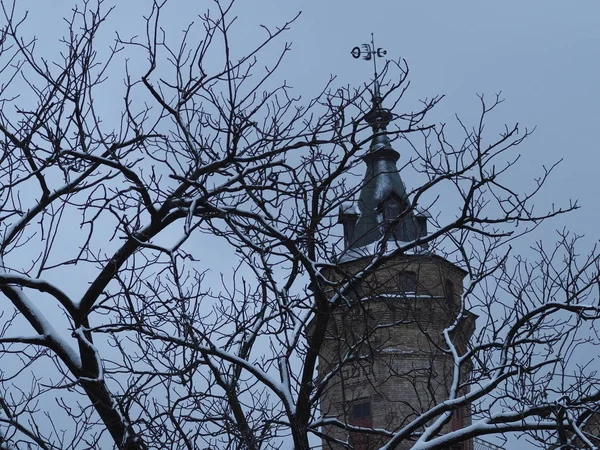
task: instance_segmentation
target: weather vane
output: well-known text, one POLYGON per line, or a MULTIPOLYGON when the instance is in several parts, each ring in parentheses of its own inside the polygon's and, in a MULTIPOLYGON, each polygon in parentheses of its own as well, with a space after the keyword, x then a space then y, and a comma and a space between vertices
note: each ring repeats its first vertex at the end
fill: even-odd
POLYGON ((359 46, 354 47, 351 52, 352 56, 356 59, 361 58, 368 61, 372 60, 374 69, 375 76, 375 80, 377 80, 377 66, 376 61, 378 57, 384 57, 387 53, 386 49, 376 47, 374 41, 374 36, 371 32, 371 43, 363 44, 359 46))
POLYGON ((375 47, 374 36, 371 32, 371 43, 354 47, 351 52, 352 56, 356 59, 362 58, 364 60, 373 61, 374 74, 373 87, 373 108, 365 115, 364 119, 372 126, 375 131, 385 129, 392 119, 391 112, 383 108, 381 104, 383 100, 381 96, 377 70, 377 58, 383 58, 387 53, 386 49, 375 47))

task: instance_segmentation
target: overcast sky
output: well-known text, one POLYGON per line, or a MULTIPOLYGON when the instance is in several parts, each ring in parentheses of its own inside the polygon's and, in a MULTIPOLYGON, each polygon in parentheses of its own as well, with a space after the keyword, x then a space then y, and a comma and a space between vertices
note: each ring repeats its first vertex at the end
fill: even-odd
MULTIPOLYGON (((412 2, 392 0, 365 2, 342 0, 316 1, 240 0, 233 9, 238 18, 231 43, 234 52, 239 54, 264 33, 257 25, 277 26, 301 11, 301 15, 284 39, 293 43, 292 50, 278 75, 307 97, 318 92, 332 73, 337 77, 336 86, 357 86, 371 78, 370 64, 350 56, 352 47, 368 41, 373 31, 378 46, 385 48, 392 59, 406 58, 411 71, 409 97, 416 99, 443 93, 446 97, 432 117, 437 121, 453 121, 455 112, 468 119, 474 118, 479 106, 476 94, 492 95, 501 91, 506 101, 489 126, 518 122, 523 126, 536 127, 535 134, 521 147, 522 159, 514 183, 529 180, 541 172, 536 168, 564 159, 544 196, 547 201, 564 202, 569 199, 579 199, 582 209, 552 228, 558 228, 566 223, 576 231, 594 238, 599 217, 595 200, 600 196, 600 183, 596 183, 598 154, 596 130, 600 117, 600 54, 600 3, 596 0, 558 1, 554 0, 502 1, 424 1, 412 2)), ((49 50, 64 28, 60 17, 76 3, 72 0, 41 2, 34 0, 18 0, 19 7, 30 8, 29 26, 35 27, 39 37, 49 37, 38 44, 41 49, 49 50)), ((143 33, 141 14, 149 12, 150 0, 129 0, 117 4, 109 25, 125 36, 143 33)), ((172 0, 163 17, 170 33, 178 33, 189 21, 213 3, 208 1, 172 0)), ((410 185, 410 174, 404 174, 405 182, 410 185)), ((401 155, 406 149, 399 147, 401 155)))
MULTIPOLYGON (((539 236, 550 238, 553 229, 566 226, 579 233, 585 233, 590 244, 598 239, 600 185, 597 166, 600 160, 597 131, 600 120, 600 2, 596 0, 558 1, 554 0, 454 1, 415 1, 385 0, 366 2, 344 0, 296 1, 268 0, 239 0, 234 10, 239 19, 231 46, 241 54, 251 40, 262 35, 259 23, 274 27, 301 11, 301 15, 284 39, 293 43, 292 50, 278 75, 307 97, 318 91, 332 74, 336 76, 336 85, 359 86, 372 76, 369 63, 353 59, 350 54, 352 47, 368 41, 373 31, 378 46, 385 48, 392 59, 405 58, 410 66, 411 98, 422 98, 444 93, 446 97, 435 113, 435 121, 452 121, 456 113, 468 119, 473 118, 479 106, 476 94, 493 95, 501 90, 506 101, 494 117, 491 126, 517 122, 537 130, 520 148, 523 156, 515 173, 515 186, 531 186, 531 179, 540 174, 542 165, 548 166, 560 159, 564 160, 544 192, 542 202, 564 204, 570 199, 578 199, 582 209, 547 226, 539 236)), ((41 38, 40 51, 51 51, 64 27, 60 19, 76 2, 72 0, 17 0, 18 7, 31 9, 29 26, 41 38)), ((126 36, 143 33, 141 14, 149 12, 150 0, 121 0, 113 13, 110 26, 126 36)), ((166 24, 175 32, 179 32, 195 16, 213 3, 194 0, 172 0, 170 9, 165 12, 166 24)), ((406 183, 410 185, 410 174, 403 174, 406 183)), ((399 147, 402 156, 409 149, 399 147)))

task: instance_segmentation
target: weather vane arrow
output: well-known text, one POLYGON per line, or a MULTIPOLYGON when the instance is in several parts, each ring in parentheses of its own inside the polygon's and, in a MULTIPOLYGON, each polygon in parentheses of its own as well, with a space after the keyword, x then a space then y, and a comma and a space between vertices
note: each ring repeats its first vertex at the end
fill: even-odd
POLYGON ((375 49, 372 44, 362 44, 361 46, 357 46, 352 49, 351 53, 354 58, 357 59, 361 57, 365 60, 370 60, 374 57, 381 57, 386 56, 387 52, 384 48, 379 48, 375 49))
POLYGON ((351 51, 351 55, 356 59, 363 58, 361 59, 369 61, 372 60, 373 62, 375 75, 375 79, 377 79, 377 68, 376 61, 378 57, 380 58, 385 56, 387 53, 386 49, 376 47, 374 41, 374 36, 371 32, 371 42, 366 44, 362 44, 359 46, 355 46, 351 51))

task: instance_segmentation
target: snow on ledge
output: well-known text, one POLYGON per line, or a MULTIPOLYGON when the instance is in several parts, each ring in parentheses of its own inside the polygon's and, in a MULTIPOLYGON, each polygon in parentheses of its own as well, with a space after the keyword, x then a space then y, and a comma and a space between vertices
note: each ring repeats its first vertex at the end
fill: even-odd
MULTIPOLYGON (((364 246, 347 250, 342 254, 338 260, 338 263, 343 263, 352 261, 366 257, 371 257, 376 255, 379 250, 379 242, 374 242, 364 246)), ((387 243, 387 247, 386 252, 383 253, 382 256, 390 253, 395 250, 411 243, 413 241, 403 241, 389 240, 387 243)), ((430 254, 431 252, 422 246, 418 246, 404 252, 404 254, 421 255, 426 254, 430 254)))

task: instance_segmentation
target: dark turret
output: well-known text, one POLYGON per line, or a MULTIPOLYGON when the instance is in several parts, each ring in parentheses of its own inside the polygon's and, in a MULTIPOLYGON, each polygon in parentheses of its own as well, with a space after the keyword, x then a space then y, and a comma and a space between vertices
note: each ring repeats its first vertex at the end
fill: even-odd
POLYGON ((392 147, 387 131, 387 127, 392 118, 392 113, 382 107, 378 87, 376 82, 373 98, 373 109, 364 117, 373 130, 373 136, 369 150, 363 157, 366 165, 366 171, 358 201, 344 203, 340 209, 339 222, 343 223, 346 249, 358 249, 380 241, 385 235, 388 241, 403 242, 411 242, 427 234, 427 214, 417 213, 412 207, 396 164, 400 155, 392 147))

